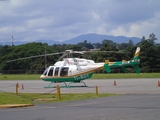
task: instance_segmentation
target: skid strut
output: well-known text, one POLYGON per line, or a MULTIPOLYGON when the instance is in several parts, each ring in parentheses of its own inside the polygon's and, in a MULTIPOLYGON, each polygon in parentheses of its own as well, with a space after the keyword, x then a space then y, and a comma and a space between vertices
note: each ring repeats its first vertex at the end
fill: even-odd
MULTIPOLYGON (((45 88, 56 88, 56 86, 51 87, 51 85, 54 83, 58 83, 56 82, 51 82, 49 85, 44 87, 45 88)), ((66 85, 61 87, 67 87, 67 85, 64 81, 63 83, 66 85)), ((58 82, 61 83, 63 82, 58 82)))
POLYGON ((86 83, 82 81, 80 82, 70 82, 67 86, 68 88, 73 87, 89 87, 85 84, 86 83), (85 85, 83 86, 69 86, 73 83, 83 83, 85 85))
MULTIPOLYGON (((67 86, 67 83, 65 82, 63 82, 65 85, 66 86, 60 86, 61 88, 65 88, 78 87, 89 87, 84 83, 86 82, 81 81, 79 82, 70 82, 67 86), (83 83, 85 85, 81 86, 69 86, 74 83, 83 83)), ((49 85, 44 87, 45 88, 56 88, 56 86, 50 86, 54 83, 59 83, 57 82, 51 82, 49 85)), ((62 82, 58 82, 61 83, 62 83, 62 82)))

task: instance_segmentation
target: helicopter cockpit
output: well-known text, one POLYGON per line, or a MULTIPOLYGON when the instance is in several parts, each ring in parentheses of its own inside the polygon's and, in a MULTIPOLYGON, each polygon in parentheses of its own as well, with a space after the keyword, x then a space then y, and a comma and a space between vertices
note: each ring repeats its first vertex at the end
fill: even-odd
POLYGON ((68 76, 69 67, 61 67, 55 66, 51 66, 47 68, 46 69, 43 73, 42 75, 45 76, 68 76))

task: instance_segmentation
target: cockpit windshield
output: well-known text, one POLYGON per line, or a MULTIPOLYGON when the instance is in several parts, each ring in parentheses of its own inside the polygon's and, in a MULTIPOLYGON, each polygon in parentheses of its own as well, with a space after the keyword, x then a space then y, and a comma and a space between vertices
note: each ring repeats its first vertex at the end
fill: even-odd
POLYGON ((49 68, 48 66, 43 73, 43 75, 47 75, 47 72, 49 68))
POLYGON ((50 67, 48 74, 48 76, 53 76, 54 67, 50 67))

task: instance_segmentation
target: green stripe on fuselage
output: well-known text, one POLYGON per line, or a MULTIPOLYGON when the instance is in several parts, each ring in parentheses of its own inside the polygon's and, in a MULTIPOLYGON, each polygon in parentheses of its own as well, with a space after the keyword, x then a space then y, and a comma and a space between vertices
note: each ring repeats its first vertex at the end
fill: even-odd
POLYGON ((63 76, 57 77, 52 76, 48 77, 44 77, 43 80, 45 81, 57 83, 60 82, 81 82, 79 81, 87 79, 91 77, 92 77, 93 73, 93 72, 90 73, 78 75, 76 76, 77 75, 74 76, 62 77, 63 76))

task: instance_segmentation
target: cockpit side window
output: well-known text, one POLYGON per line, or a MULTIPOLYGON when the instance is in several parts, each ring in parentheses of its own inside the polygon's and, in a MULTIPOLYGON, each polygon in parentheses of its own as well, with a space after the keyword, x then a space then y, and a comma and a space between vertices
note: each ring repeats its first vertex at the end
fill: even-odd
POLYGON ((59 67, 57 67, 55 68, 55 72, 54 76, 58 76, 59 67))
POLYGON ((54 67, 52 67, 49 69, 48 76, 53 76, 53 73, 54 67))
POLYGON ((69 68, 67 67, 62 67, 60 72, 60 76, 67 76, 68 74, 68 72, 69 68))

